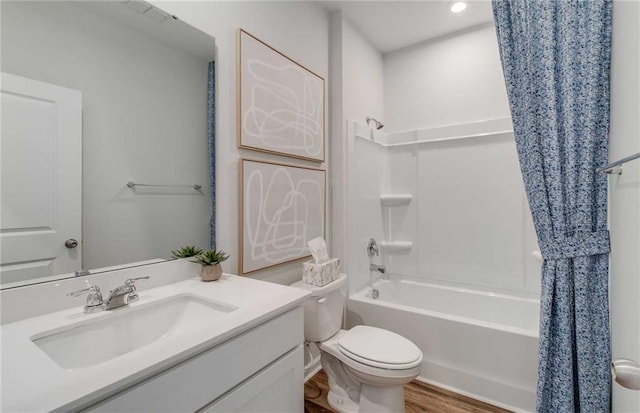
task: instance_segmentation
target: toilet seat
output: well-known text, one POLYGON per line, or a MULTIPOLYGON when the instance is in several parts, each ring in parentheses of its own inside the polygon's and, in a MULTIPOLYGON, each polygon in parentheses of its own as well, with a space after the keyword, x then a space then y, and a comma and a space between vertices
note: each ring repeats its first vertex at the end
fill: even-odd
POLYGON ((368 366, 377 368, 381 369, 394 370, 405 370, 413 368, 417 366, 421 365, 422 359, 419 359, 412 363, 402 364, 389 364, 375 361, 364 358, 349 352, 344 349, 340 348, 340 352, 349 358, 360 363, 368 366))
POLYGON ((369 326, 355 326, 351 330, 345 331, 337 338, 338 349, 343 354, 351 359, 368 366, 384 369, 395 370, 404 370, 413 368, 420 365, 422 361, 422 354, 419 348, 409 340, 391 331, 369 326))
POLYGON ((348 333, 350 330, 340 330, 336 335, 325 341, 320 343, 320 350, 329 354, 336 358, 350 368, 361 373, 382 378, 386 380, 392 380, 409 378, 413 378, 419 374, 421 368, 422 356, 420 352, 420 357, 415 366, 410 368, 399 368, 398 364, 394 370, 394 365, 389 364, 382 367, 373 366, 371 361, 363 360, 364 362, 359 361, 347 355, 340 347, 338 343, 341 337, 348 333))

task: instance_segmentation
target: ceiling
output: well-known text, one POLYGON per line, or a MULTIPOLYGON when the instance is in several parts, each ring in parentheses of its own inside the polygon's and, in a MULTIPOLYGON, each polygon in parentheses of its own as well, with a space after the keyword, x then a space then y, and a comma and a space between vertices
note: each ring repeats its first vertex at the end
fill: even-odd
POLYGON ((340 10, 350 18, 375 47, 383 53, 389 52, 451 33, 493 21, 491 4, 489 0, 470 0, 467 9, 459 13, 453 13, 448 9, 452 1, 443 0, 403 1, 386 0, 388 1, 321 1, 324 7, 331 12, 340 10))

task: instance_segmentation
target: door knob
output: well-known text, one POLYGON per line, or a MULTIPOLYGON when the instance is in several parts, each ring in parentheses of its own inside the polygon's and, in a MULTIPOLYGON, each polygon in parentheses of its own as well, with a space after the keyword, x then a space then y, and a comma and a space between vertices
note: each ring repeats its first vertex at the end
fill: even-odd
POLYGON ((616 382, 626 388, 633 390, 640 390, 640 363, 633 360, 621 358, 613 361, 612 364, 613 375, 616 382))
POLYGON ((65 247, 71 249, 76 248, 78 245, 78 241, 75 239, 72 238, 65 241, 65 247))

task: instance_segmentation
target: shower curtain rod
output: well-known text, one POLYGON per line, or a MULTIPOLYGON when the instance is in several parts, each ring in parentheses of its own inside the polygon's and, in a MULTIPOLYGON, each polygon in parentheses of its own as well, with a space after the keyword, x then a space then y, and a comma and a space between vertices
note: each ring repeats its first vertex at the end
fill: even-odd
POLYGON ((611 174, 615 174, 622 175, 623 169, 619 166, 625 163, 635 159, 640 158, 640 151, 638 153, 631 155, 614 162, 608 164, 602 167, 597 168, 595 172, 602 173, 611 174))

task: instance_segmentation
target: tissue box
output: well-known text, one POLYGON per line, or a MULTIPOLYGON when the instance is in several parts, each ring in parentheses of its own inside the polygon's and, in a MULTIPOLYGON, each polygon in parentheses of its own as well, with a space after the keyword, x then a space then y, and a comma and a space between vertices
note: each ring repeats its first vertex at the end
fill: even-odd
POLYGON ((328 261, 328 262, 321 264, 317 264, 312 261, 310 261, 303 263, 303 270, 302 281, 307 284, 318 286, 322 286, 338 278, 339 273, 338 271, 340 262, 340 258, 336 258, 328 261))

